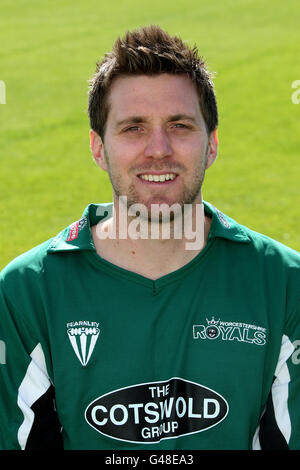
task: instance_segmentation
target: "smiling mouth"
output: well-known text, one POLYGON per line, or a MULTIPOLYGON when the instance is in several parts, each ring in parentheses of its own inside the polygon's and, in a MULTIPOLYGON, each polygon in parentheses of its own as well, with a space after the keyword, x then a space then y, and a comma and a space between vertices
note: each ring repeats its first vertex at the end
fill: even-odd
POLYGON ((138 175, 139 178, 144 181, 153 183, 163 183, 170 182, 174 181, 177 177, 178 175, 175 173, 171 173, 159 174, 161 175, 148 173, 146 174, 142 174, 138 175))

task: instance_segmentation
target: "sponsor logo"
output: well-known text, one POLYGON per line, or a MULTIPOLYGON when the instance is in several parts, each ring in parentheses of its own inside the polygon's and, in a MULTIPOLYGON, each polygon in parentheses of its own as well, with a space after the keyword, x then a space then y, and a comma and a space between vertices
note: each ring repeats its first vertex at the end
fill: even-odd
POLYGON ((266 328, 261 327, 256 325, 230 321, 230 322, 221 321, 220 319, 216 320, 213 316, 210 320, 206 318, 207 324, 201 324, 193 325, 193 339, 203 339, 201 340, 209 339, 213 340, 217 339, 227 341, 236 341, 258 345, 262 345, 266 344, 266 328))
POLYGON ((91 356, 98 338, 100 331, 99 327, 99 323, 95 322, 85 321, 77 321, 73 322, 67 323, 67 332, 70 342, 77 357, 83 366, 86 366, 91 356))
POLYGON ((78 230, 79 222, 77 221, 70 226, 69 233, 67 240, 67 242, 72 241, 77 238, 78 234, 78 230))
POLYGON ((220 423, 227 415, 229 407, 227 401, 218 393, 202 385, 177 377, 164 381, 139 384, 119 389, 101 396, 89 404, 85 412, 85 417, 89 425, 102 434, 118 440, 135 443, 156 443, 162 440, 175 438, 204 431, 220 423))
POLYGON ((69 230, 69 234, 67 240, 66 239, 67 242, 75 240, 78 236, 78 234, 87 224, 87 217, 85 216, 83 216, 80 220, 75 222, 70 226, 69 230))

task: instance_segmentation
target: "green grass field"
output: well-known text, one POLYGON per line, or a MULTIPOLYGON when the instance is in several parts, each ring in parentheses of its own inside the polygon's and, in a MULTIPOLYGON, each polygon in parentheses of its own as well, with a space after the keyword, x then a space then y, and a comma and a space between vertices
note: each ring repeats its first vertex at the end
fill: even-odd
POLYGON ((94 71, 96 61, 110 48, 116 37, 130 29, 151 23, 158 24, 173 34, 178 34, 192 45, 196 42, 210 69, 217 73, 215 82, 220 114, 219 137, 220 146, 218 160, 207 172, 203 192, 204 199, 247 226, 300 250, 299 193, 300 106, 292 103, 292 82, 300 79, 299 0, 216 0, 212 2, 203 0, 151 1, 115 0, 106 2, 97 0, 2 0, 0 10, 0 79, 6 83, 6 104, 0 104, 0 189, 1 207, 0 230, 0 269, 14 257, 54 235, 79 217, 88 203, 110 201, 112 196, 108 177, 93 162, 89 147, 89 125, 86 112, 87 96, 87 80, 94 71))

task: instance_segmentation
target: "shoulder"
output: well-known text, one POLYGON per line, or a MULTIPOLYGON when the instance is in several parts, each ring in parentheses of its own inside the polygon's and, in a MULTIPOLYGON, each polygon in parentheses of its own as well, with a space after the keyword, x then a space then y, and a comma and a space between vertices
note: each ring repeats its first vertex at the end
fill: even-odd
POLYGON ((72 253, 88 249, 93 249, 93 245, 90 234, 90 224, 96 216, 98 210, 100 219, 111 204, 91 204, 86 207, 83 214, 80 219, 72 223, 67 227, 62 229, 59 233, 24 253, 12 260, 0 273, 0 280, 13 278, 17 276, 24 275, 32 276, 37 275, 41 275, 50 265, 52 266, 58 262, 57 269, 61 264, 58 260, 63 257, 57 256, 53 256, 54 254, 58 255, 66 253, 72 253))
POLYGON ((246 275, 251 282, 260 284, 269 299, 276 299, 284 305, 289 317, 298 321, 300 315, 294 312, 299 312, 300 302, 300 253, 284 244, 235 221, 235 220, 215 209, 214 210, 212 225, 212 229, 220 240, 220 247, 228 264, 239 273, 246 275))
POLYGON ((290 310, 294 310, 296 305, 298 305, 300 300, 300 254, 299 252, 268 236, 253 230, 243 225, 239 224, 238 225, 248 239, 248 242, 241 244, 237 250, 233 251, 237 246, 231 246, 231 253, 235 253, 235 256, 239 258, 239 266, 243 265, 247 270, 252 278, 265 284, 270 291, 275 295, 284 292, 286 297, 286 303, 290 310))
POLYGON ((255 231, 247 227, 242 226, 245 232, 248 236, 250 241, 250 245, 253 251, 257 252, 260 255, 266 260, 277 260, 286 265, 291 267, 300 268, 300 253, 284 244, 268 236, 261 233, 255 231))
POLYGON ((291 266, 300 267, 300 254, 299 252, 268 236, 258 232, 238 222, 222 212, 211 204, 205 202, 205 208, 212 217, 211 233, 211 237, 214 237, 229 241, 232 249, 236 248, 240 251, 243 251, 266 260, 278 260, 291 266))
POLYGON ((16 291, 16 285, 23 289, 23 286, 41 282, 44 278, 48 281, 61 273, 62 267, 69 256, 87 250, 94 250, 93 239, 92 241, 90 226, 105 218, 109 214, 112 209, 112 203, 106 203, 104 204, 89 204, 85 209, 80 219, 72 223, 54 236, 12 260, 0 273, 0 283, 10 287, 16 291))
POLYGON ((43 272, 46 259, 48 255, 48 249, 53 241, 54 237, 38 245, 24 253, 20 255, 14 259, 8 264, 3 268, 0 274, 0 282, 15 282, 18 277, 31 276, 35 276, 39 275, 43 272))

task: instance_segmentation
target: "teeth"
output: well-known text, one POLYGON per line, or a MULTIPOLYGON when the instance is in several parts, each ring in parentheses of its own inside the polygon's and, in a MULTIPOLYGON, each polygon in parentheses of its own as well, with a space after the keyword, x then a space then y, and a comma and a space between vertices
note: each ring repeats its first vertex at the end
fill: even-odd
POLYGON ((146 174, 140 175, 140 178, 147 181, 164 182, 166 181, 175 179, 176 175, 171 173, 172 174, 156 175, 146 174))

